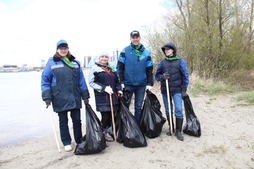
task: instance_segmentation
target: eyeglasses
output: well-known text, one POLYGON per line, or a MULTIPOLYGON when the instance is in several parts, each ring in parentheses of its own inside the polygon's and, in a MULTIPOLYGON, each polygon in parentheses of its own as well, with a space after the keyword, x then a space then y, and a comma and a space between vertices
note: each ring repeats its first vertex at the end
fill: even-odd
POLYGON ((61 50, 68 50, 70 48, 66 47, 61 47, 57 49, 61 50))

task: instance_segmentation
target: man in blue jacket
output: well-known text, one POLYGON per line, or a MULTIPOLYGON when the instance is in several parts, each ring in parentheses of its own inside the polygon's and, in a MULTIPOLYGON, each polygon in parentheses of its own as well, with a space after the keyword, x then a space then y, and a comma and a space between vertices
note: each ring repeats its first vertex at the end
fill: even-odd
MULTIPOLYGON (((174 109, 176 120, 176 128, 175 135, 177 139, 183 141, 184 139, 181 133, 182 129, 183 120, 182 105, 182 98, 186 97, 187 95, 186 93, 189 81, 189 77, 185 61, 181 58, 178 57, 176 53, 177 51, 176 46, 172 43, 170 42, 165 44, 162 48, 162 50, 166 57, 158 63, 158 65, 155 76, 156 80, 161 82, 161 91, 165 108, 167 118, 169 125, 169 131, 166 135, 170 135, 172 134, 170 129, 169 110, 167 94, 167 88, 169 89, 170 95, 170 101, 171 111, 173 114, 172 108, 173 104, 172 103, 172 99, 174 102, 174 109), (166 80, 168 80, 168 84, 170 85, 166 86, 166 80)), ((174 124, 172 124, 173 128, 173 132, 174 130, 174 124)), ((171 116, 172 118, 172 113, 171 116)), ((173 123, 173 118, 172 121, 173 123)))
POLYGON ((118 62, 117 69, 121 84, 122 88, 124 89, 124 88, 130 92, 129 105, 133 94, 134 92, 135 98, 135 104, 134 102, 135 111, 134 116, 138 123, 140 122, 141 118, 141 110, 145 92, 147 88, 147 90, 151 90, 153 85, 153 64, 150 53, 140 42, 141 39, 140 34, 138 31, 135 30, 130 33, 130 38, 131 44, 124 48, 120 54, 120 56, 118 62))

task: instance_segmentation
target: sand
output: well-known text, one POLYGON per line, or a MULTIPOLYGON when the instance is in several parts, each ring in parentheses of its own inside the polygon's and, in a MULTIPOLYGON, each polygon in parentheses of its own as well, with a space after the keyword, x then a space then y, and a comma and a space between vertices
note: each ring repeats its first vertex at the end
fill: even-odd
MULTIPOLYGON (((92 169, 96 168, 111 169, 151 169, 160 168, 164 169, 173 168, 181 169, 212 168, 219 168, 254 169, 254 106, 247 105, 243 102, 237 102, 235 93, 230 95, 208 96, 201 95, 194 97, 190 96, 196 115, 201 123, 202 133, 200 138, 191 136, 184 134, 184 140, 183 142, 176 139, 175 136, 167 136, 166 131, 168 126, 166 122, 163 127, 163 131, 159 137, 152 139, 147 138, 148 147, 139 148, 128 148, 117 142, 113 142, 107 143, 108 147, 99 154, 78 156, 71 152, 65 152, 61 144, 61 153, 58 152, 53 133, 50 135, 41 139, 28 141, 13 145, 0 148, 0 168, 3 169, 17 168, 22 169, 43 169, 47 168, 58 169, 65 169, 70 168, 79 169, 83 168, 92 169)), ((164 113, 164 107, 160 110, 164 113)), ((162 99, 159 93, 158 98, 162 99)), ((75 148, 75 143, 72 144, 75 148)))

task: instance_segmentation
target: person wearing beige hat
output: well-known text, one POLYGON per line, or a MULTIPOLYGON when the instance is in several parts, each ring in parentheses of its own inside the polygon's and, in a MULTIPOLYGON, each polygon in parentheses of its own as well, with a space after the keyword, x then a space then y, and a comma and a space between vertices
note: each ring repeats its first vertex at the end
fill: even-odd
POLYGON ((106 141, 113 141, 113 137, 109 134, 111 129, 112 121, 110 102, 110 95, 112 95, 112 101, 114 112, 116 112, 118 108, 118 94, 122 94, 121 87, 121 86, 119 82, 118 77, 115 71, 109 64, 109 55, 107 52, 103 52, 99 54, 98 58, 95 62, 90 71, 89 76, 89 85, 94 89, 96 108, 97 112, 98 110, 101 114, 101 121, 103 129, 104 134, 106 141))

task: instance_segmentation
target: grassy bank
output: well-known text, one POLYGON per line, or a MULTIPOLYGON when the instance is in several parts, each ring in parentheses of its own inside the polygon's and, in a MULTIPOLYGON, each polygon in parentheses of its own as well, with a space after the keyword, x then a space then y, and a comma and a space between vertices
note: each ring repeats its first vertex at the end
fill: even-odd
POLYGON ((222 95, 233 94, 237 94, 237 100, 242 101, 244 101, 249 104, 252 105, 254 104, 254 91, 253 89, 249 89, 247 90, 238 86, 232 84, 217 80, 213 80, 209 79, 209 80, 202 79, 193 75, 190 78, 190 80, 189 91, 192 95, 197 96, 201 94, 214 96, 224 94, 222 95))

